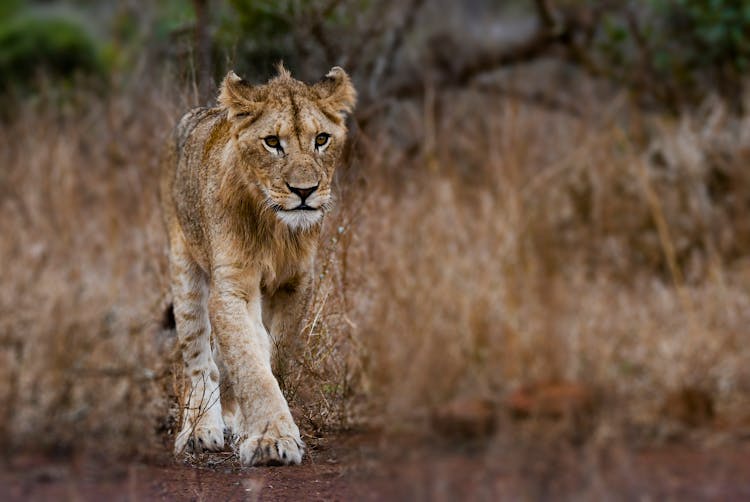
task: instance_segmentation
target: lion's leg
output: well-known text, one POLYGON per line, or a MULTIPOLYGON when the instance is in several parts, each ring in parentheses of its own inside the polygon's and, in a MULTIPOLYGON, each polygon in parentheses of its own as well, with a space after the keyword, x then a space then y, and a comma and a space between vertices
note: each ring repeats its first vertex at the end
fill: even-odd
POLYGON ((308 298, 308 279, 300 278, 280 289, 272 295, 264 299, 263 308, 263 319, 270 332, 272 342, 271 353, 272 366, 275 373, 281 382, 290 371, 289 363, 300 350, 301 339, 299 335, 301 318, 308 298))
POLYGON ((175 317, 178 337, 182 354, 187 381, 184 391, 184 404, 182 428, 175 441, 175 454, 181 454, 190 442, 195 451, 218 451, 224 447, 223 423, 221 411, 218 368, 213 359, 210 344, 211 329, 207 311, 208 285, 207 276, 193 260, 180 235, 170 240, 170 268, 175 317))
POLYGON ((241 413, 238 400, 234 388, 228 375, 226 364, 224 362, 217 343, 215 343, 213 349, 214 360, 219 368, 220 376, 220 381, 222 382, 221 391, 221 403, 222 415, 225 427, 233 434, 240 434, 242 426, 241 421, 241 413))
POLYGON ((261 298, 258 280, 250 287, 226 275, 229 267, 213 271, 209 307, 211 319, 227 374, 239 403, 240 461, 247 466, 272 463, 285 464, 299 464, 305 447, 300 438, 299 430, 294 422, 285 399, 271 369, 271 341, 261 319, 261 298))

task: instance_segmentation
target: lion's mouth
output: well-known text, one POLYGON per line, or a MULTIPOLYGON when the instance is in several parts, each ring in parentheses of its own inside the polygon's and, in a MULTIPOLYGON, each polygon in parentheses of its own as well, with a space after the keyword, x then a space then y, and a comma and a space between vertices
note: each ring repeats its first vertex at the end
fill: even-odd
POLYGON ((306 211, 313 212, 318 211, 322 209, 322 207, 313 207, 306 204, 301 204, 295 207, 291 208, 287 208, 280 204, 272 204, 270 206, 272 210, 278 213, 290 213, 306 211))
POLYGON ((323 214, 323 207, 316 208, 303 203, 293 208, 289 209, 279 207, 276 212, 277 217, 283 222, 293 229, 309 228, 321 221, 323 214))
POLYGON ((296 207, 289 210, 290 211, 317 211, 319 208, 312 207, 305 204, 300 204, 300 205, 296 207))

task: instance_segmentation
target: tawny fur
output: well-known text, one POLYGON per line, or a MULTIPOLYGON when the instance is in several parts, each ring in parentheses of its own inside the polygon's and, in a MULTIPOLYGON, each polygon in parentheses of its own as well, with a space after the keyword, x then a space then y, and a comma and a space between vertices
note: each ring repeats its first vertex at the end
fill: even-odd
POLYGON ((188 380, 182 429, 175 442, 176 454, 190 447, 200 450, 217 450, 224 447, 223 430, 226 424, 240 437, 240 458, 243 464, 300 463, 304 445, 271 368, 272 338, 294 334, 309 286, 309 278, 323 215, 331 203, 331 180, 346 138, 345 116, 355 105, 356 93, 345 71, 335 66, 321 82, 310 86, 296 80, 280 65, 279 75, 264 85, 252 86, 230 71, 222 84, 217 108, 196 108, 182 117, 167 148, 161 181, 162 206, 169 236, 171 276, 175 318, 188 380), (277 137, 284 151, 269 147, 264 138, 277 137), (330 136, 325 147, 316 146, 316 137, 323 133, 330 136), (291 188, 309 189, 316 187, 306 200, 291 188), (309 207, 305 211, 298 209, 304 201, 309 207))

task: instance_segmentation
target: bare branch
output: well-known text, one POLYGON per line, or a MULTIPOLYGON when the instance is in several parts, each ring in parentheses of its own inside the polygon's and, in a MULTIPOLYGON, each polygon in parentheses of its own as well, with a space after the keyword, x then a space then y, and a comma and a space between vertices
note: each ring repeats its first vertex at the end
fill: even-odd
MULTIPOLYGON (((360 68, 364 67, 367 72, 373 61, 363 61, 361 56, 367 47, 373 44, 373 41, 381 39, 386 31, 388 25, 387 16, 379 15, 372 19, 368 19, 367 26, 358 38, 358 42, 345 54, 342 64, 349 72, 355 72, 360 68)), ((388 11, 394 3, 394 0, 390 0, 381 4, 378 12, 388 11)))
POLYGON ((555 24, 555 19, 553 15, 547 0, 535 0, 535 6, 540 23, 545 29, 550 30, 554 28, 555 24))
POLYGON ((589 56, 587 47, 596 25, 606 8, 576 10, 554 13, 548 0, 535 0, 535 6, 539 22, 536 30, 525 39, 511 45, 487 48, 477 47, 468 49, 461 43, 453 38, 444 36, 434 37, 429 44, 430 52, 428 66, 412 71, 386 88, 384 94, 391 98, 402 99, 418 96, 424 92, 426 74, 430 84, 439 88, 453 88, 465 86, 470 83, 477 77, 500 68, 530 62, 545 56, 553 56, 560 57, 580 66, 595 75, 601 73, 595 63, 589 56))
POLYGON ((300 26, 300 30, 293 30, 293 35, 295 48, 304 59, 308 59, 312 52, 311 49, 316 46, 321 50, 327 63, 333 64, 340 55, 337 46, 331 39, 325 25, 327 18, 341 5, 341 0, 328 0, 324 2, 313 2, 306 8, 295 11, 295 18, 300 26), (311 39, 315 44, 310 44, 311 39))
MULTIPOLYGON (((492 71, 498 68, 531 61, 551 52, 563 38, 564 33, 555 34, 540 30, 528 39, 511 46, 476 53, 466 58, 441 58, 440 47, 453 47, 456 43, 450 39, 434 39, 432 44, 433 50, 432 83, 437 86, 444 87, 458 87, 466 85, 478 75, 492 71)), ((414 73, 386 88, 385 95, 401 99, 415 96, 422 93, 424 86, 422 79, 414 73)), ((450 54, 451 50, 445 51, 450 54)))
POLYGON ((398 51, 402 48, 406 33, 412 29, 417 18, 417 15, 424 3, 424 0, 412 0, 410 5, 406 8, 406 15, 402 23, 392 31, 388 46, 380 57, 374 62, 370 80, 370 89, 371 91, 379 85, 384 74, 387 74, 392 67, 397 55, 398 51))
POLYGON ((199 94, 199 102, 204 105, 213 93, 213 80, 211 76, 211 43, 209 33, 209 25, 210 21, 209 17, 208 0, 192 0, 196 18, 195 29, 194 35, 195 39, 194 43, 196 56, 196 75, 199 94))

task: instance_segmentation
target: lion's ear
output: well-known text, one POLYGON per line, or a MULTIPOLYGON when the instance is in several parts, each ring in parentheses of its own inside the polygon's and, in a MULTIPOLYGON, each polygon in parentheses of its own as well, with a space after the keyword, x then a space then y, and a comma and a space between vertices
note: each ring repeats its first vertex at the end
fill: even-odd
POLYGON ((326 108, 334 113, 342 116, 352 112, 356 103, 357 94, 349 76, 341 67, 335 66, 328 73, 321 81, 313 86, 319 97, 318 103, 321 108, 326 108))
POLYGON ((218 98, 219 107, 225 108, 228 112, 228 117, 231 119, 239 115, 251 115, 255 113, 261 105, 258 101, 257 90, 249 83, 237 75, 234 71, 230 71, 225 77, 221 85, 218 98))

